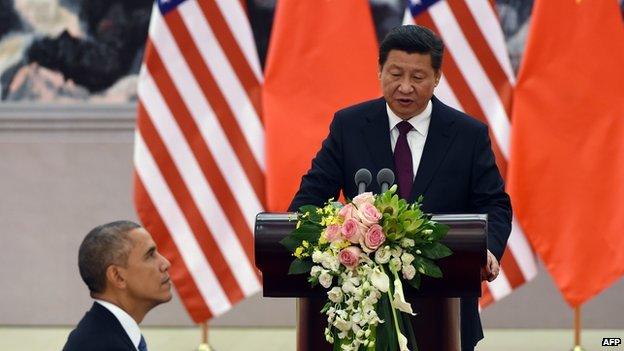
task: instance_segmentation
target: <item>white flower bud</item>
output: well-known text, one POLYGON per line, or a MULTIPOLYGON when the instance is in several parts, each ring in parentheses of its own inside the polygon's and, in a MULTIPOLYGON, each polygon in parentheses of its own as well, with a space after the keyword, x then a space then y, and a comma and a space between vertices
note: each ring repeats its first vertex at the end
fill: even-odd
POLYGON ((323 287, 327 289, 328 288, 331 286, 333 278, 334 277, 327 272, 328 271, 323 271, 319 276, 319 282, 323 287))
POLYGON ((402 268, 402 273, 403 277, 407 280, 409 280, 413 279, 416 273, 416 270, 414 266, 410 265, 404 265, 402 268))
POLYGON ((401 246, 407 248, 407 247, 411 247, 415 246, 415 243, 413 239, 407 238, 403 238, 401 241, 401 246))
POLYGON ((403 252, 403 249, 400 247, 397 246, 391 249, 391 253, 392 257, 397 258, 399 258, 403 252))
POLYGON ((396 257, 394 257, 390 260, 389 264, 390 268, 393 272, 397 272, 401 270, 402 264, 400 258, 396 257))
POLYGON ((391 256, 391 251, 389 246, 384 246, 380 248, 375 252, 375 261, 379 264, 384 264, 388 262, 391 256))
POLYGON ((335 303, 339 303, 342 301, 343 297, 343 293, 340 287, 334 287, 329 291, 327 292, 329 300, 335 303))
POLYGON ((322 269, 320 266, 315 265, 315 266, 312 267, 310 272, 310 276, 317 277, 321 273, 322 269))
POLYGON ((319 250, 315 250, 312 255, 312 261, 315 263, 320 263, 322 259, 323 255, 323 253, 319 250))
POLYGON ((401 262, 402 260, 403 265, 409 265, 414 261, 415 257, 411 254, 407 252, 404 252, 401 257, 401 262))

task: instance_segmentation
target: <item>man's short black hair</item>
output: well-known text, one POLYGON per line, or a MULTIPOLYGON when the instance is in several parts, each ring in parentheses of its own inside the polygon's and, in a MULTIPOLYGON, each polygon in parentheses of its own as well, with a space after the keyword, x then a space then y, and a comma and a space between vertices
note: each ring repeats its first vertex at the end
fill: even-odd
POLYGON ((381 68, 384 65, 391 50, 398 50, 410 53, 430 54, 431 58, 432 66, 436 71, 441 68, 444 49, 443 41, 434 33, 429 29, 423 26, 415 25, 403 25, 394 28, 387 34, 381 43, 379 53, 379 64, 381 68))
POLYGON ((106 270, 111 265, 126 266, 131 247, 131 243, 127 233, 142 226, 130 221, 117 221, 101 225, 91 230, 84 239, 79 249, 78 260, 78 264, 81 277, 92 293, 100 293, 104 291, 106 287, 106 270))

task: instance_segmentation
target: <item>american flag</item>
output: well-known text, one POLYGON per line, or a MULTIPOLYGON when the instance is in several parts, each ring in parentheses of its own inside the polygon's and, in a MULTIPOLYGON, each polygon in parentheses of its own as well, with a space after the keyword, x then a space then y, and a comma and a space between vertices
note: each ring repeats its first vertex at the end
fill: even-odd
MULTIPOLYGON (((509 158, 511 121, 510 117, 512 94, 515 78, 506 49, 504 37, 497 15, 494 2, 489 0, 411 0, 406 11, 404 19, 404 24, 417 23, 432 29, 441 36, 445 45, 445 54, 442 67, 442 77, 436 91, 436 95, 440 100, 453 107, 463 111, 489 125, 493 149, 501 175, 505 175, 509 158)), ((483 294, 479 305, 483 307, 510 294, 514 289, 535 277, 537 271, 535 257, 525 236, 514 217, 511 233, 506 251, 501 263, 501 271, 499 277, 491 283, 483 283, 483 294)))
POLYGON ((183 303, 194 321, 199 323, 228 311, 235 303, 259 291, 261 287, 253 256, 253 227, 256 214, 264 209, 264 134, 260 106, 262 75, 251 28, 242 1, 226 0, 159 0, 153 7, 145 53, 138 86, 138 112, 134 154, 135 176, 135 205, 140 218, 172 265, 170 273, 183 303))

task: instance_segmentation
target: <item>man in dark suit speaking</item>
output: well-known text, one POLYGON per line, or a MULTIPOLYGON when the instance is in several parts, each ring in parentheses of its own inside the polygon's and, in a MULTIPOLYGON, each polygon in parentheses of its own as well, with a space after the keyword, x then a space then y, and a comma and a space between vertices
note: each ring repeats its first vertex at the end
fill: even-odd
MULTIPOLYGON (((341 190, 348 199, 357 195, 357 188, 353 178, 358 169, 365 168, 375 174, 384 167, 394 170, 399 195, 412 203, 421 195, 425 196, 422 210, 432 213, 488 213, 487 264, 482 270, 482 278, 491 281, 498 275, 499 265, 511 228, 511 205, 493 155, 487 126, 469 116, 446 105, 433 96, 434 90, 439 83, 443 53, 443 43, 433 32, 422 26, 409 25, 395 28, 382 41, 379 54, 379 76, 384 97, 346 108, 336 113, 330 127, 330 132, 312 162, 312 167, 302 179, 300 188, 290 206, 290 211, 296 211, 300 206, 309 204, 320 205, 332 197, 336 198, 341 190)), ((477 305, 477 298, 461 300, 461 350, 471 350, 483 336, 477 305)), ((373 182, 368 190, 378 193, 381 189, 373 182)))
POLYGON ((76 351, 80 350, 103 351, 147 351, 146 342, 141 333, 139 325, 147 313, 154 307, 171 299, 171 284, 168 273, 170 262, 158 252, 156 246, 149 233, 137 224, 129 221, 118 221, 99 226, 90 231, 80 246, 78 263, 81 277, 89 288, 91 297, 95 300, 92 306, 69 336, 63 351, 76 351))

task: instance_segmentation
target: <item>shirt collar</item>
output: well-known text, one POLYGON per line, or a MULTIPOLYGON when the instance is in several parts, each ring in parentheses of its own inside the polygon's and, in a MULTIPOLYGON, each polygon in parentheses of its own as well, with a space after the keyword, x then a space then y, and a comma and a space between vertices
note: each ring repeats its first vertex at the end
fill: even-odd
MULTIPOLYGON (((429 100, 425 109, 419 114, 414 116, 407 120, 419 134, 426 137, 431 118, 432 106, 431 100, 429 100)), ((386 102, 386 108, 389 119, 390 130, 394 129, 398 123, 404 120, 397 116, 391 109, 386 102)))
POLYGON ((128 335, 133 344, 138 350, 138 345, 140 342, 141 336, 141 332, 139 327, 137 323, 129 314, 119 307, 109 302, 103 300, 97 299, 93 299, 100 304, 112 313, 118 320, 128 335))

